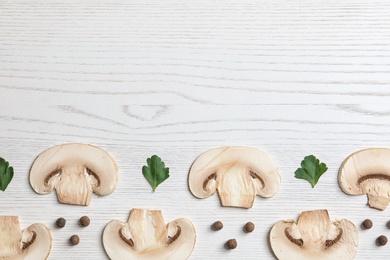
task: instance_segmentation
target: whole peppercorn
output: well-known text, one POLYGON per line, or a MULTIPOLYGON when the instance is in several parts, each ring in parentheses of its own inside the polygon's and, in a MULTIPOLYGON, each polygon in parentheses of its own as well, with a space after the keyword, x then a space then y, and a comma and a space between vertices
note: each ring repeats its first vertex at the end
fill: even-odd
POLYGON ((71 245, 78 245, 80 241, 79 236, 77 235, 73 235, 71 236, 69 242, 70 240, 71 245))
POLYGON ((250 233, 254 231, 255 227, 254 223, 250 222, 247 222, 244 227, 244 231, 247 233, 250 233))
POLYGON ((84 216, 80 218, 79 222, 82 227, 86 227, 89 226, 90 222, 90 220, 88 216, 84 216))
POLYGON ((363 221, 361 226, 362 226, 363 229, 371 229, 373 225, 372 221, 369 219, 367 219, 363 221))
POLYGON ((388 241, 387 237, 383 235, 382 235, 378 237, 376 241, 377 245, 382 246, 386 245, 388 241))
POLYGON ((213 223, 211 227, 212 230, 217 231, 221 230, 223 227, 223 223, 221 221, 217 221, 213 223))
POLYGON ((236 239, 229 239, 225 244, 225 248, 230 249, 228 250, 235 249, 237 247, 237 243, 236 239))
POLYGON ((390 221, 388 221, 386 225, 390 230, 390 221))
POLYGON ((66 220, 63 218, 58 218, 56 221, 56 226, 59 228, 63 228, 66 224, 66 220))

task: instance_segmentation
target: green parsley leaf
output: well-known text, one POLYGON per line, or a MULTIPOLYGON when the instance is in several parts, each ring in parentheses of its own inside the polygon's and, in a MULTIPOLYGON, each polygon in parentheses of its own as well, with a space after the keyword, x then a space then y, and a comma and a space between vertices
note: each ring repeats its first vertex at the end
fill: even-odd
POLYGON ((13 167, 11 166, 9 166, 9 162, 8 162, 4 159, 0 157, 0 190, 5 191, 7 187, 11 181, 13 177, 14 173, 13 167))
POLYGON ((301 163, 301 168, 298 168, 295 172, 295 178, 299 179, 303 179, 306 180, 311 183, 313 189, 317 183, 319 179, 327 170, 328 169, 325 163, 320 163, 319 159, 317 159, 314 155, 310 155, 305 157, 303 161, 301 163))
POLYGON ((147 159, 147 165, 149 166, 143 166, 142 171, 144 176, 152 187, 153 191, 154 192, 159 184, 160 184, 169 178, 169 168, 165 168, 165 164, 161 159, 161 158, 156 155, 151 156, 153 157, 147 159))

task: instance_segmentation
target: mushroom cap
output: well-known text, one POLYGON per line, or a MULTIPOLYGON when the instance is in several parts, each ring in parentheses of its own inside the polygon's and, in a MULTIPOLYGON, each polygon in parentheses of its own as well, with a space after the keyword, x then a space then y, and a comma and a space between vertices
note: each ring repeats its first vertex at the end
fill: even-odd
POLYGON ((263 197, 271 197, 279 190, 280 182, 280 176, 278 168, 276 164, 269 155, 262 151, 251 147, 237 146, 223 147, 215 148, 201 154, 195 161, 191 167, 189 175, 189 188, 193 195, 199 198, 206 198, 218 191, 223 206, 252 207, 255 195, 263 197))
POLYGON ((165 225, 161 211, 157 210, 133 209, 130 214, 129 221, 125 223, 117 220, 113 220, 107 224, 103 232, 103 245, 110 259, 115 260, 123 260, 140 259, 138 260, 153 259, 187 259, 191 254, 195 244, 196 236, 195 229, 191 222, 186 219, 181 218, 165 225))
POLYGON ((107 152, 95 146, 77 143, 71 143, 54 146, 48 149, 43 152, 37 157, 32 166, 30 172, 30 182, 33 189, 40 194, 45 194, 49 193, 60 184, 62 178, 66 178, 73 182, 78 183, 83 181, 76 177, 72 177, 72 172, 78 172, 79 176, 91 174, 87 179, 86 175, 84 182, 91 182, 93 180, 101 185, 91 185, 91 189, 96 193, 103 196, 111 194, 115 190, 118 179, 118 170, 115 162, 107 152), (53 177, 55 173, 63 170, 71 173, 60 177, 53 177), (93 179, 99 178, 98 181, 93 179), (51 179, 45 184, 48 179, 51 179))
POLYGON ((370 148, 354 152, 346 158, 339 169, 338 180, 340 188, 347 194, 356 195, 367 194, 369 198, 369 206, 375 208, 383 210, 385 209, 390 199, 389 195, 390 191, 390 149, 382 148, 370 148))
POLYGON ((0 216, 0 259, 21 259, 26 260, 43 259, 47 259, 48 255, 50 254, 52 242, 52 238, 50 230, 43 224, 33 224, 21 232, 18 216, 0 216))
POLYGON ((270 234, 270 241, 272 249, 277 258, 281 260, 299 259, 304 260, 308 260, 317 259, 321 260, 332 259, 342 259, 344 260, 353 259, 357 251, 358 243, 358 231, 355 225, 351 222, 344 219, 339 221, 331 222, 327 210, 304 211, 299 218, 297 224, 294 220, 278 221, 272 228, 270 234))

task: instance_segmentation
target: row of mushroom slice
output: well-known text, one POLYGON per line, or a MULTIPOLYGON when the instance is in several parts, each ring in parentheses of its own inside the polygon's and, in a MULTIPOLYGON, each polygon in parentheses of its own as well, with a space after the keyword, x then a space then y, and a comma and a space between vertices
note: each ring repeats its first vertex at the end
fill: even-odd
MULTIPOLYGON (((187 259, 193 251, 196 239, 196 235, 195 228, 189 220, 183 218, 177 219, 166 225, 162 216, 161 211, 155 210, 133 209, 127 223, 113 220, 106 225, 103 234, 103 241, 104 247, 109 257, 114 260, 141 259, 187 259)), ((7 260, 38 260, 42 260, 47 259, 50 253, 52 244, 52 238, 50 230, 43 224, 34 224, 23 230, 21 230, 18 216, 0 216, 0 259, 7 260)))
MULTIPOLYGON (((248 147, 220 147, 208 151, 202 154, 196 159, 191 168, 189 176, 189 187, 194 196, 201 198, 205 198, 213 194, 218 191, 222 206, 227 206, 249 208, 253 206, 254 199, 256 195, 263 197, 271 197, 279 190, 280 182, 280 176, 277 165, 268 154, 254 148, 248 147)), ((358 195, 367 194, 368 198, 368 205, 374 209, 385 210, 390 201, 390 149, 384 148, 371 148, 358 151, 352 154, 345 159, 340 168, 338 176, 339 187, 347 194, 352 195, 358 195)))
MULTIPOLYGON (((161 211, 157 210, 133 209, 127 223, 112 219, 106 226, 103 233, 103 245, 111 260, 134 259, 149 259, 174 260, 186 259, 192 254, 196 239, 195 229, 191 222, 185 219, 177 219, 170 223, 165 224, 161 211)), ((321 260, 334 259, 352 260, 356 254, 359 240, 357 227, 347 219, 331 221, 327 210, 303 211, 297 222, 293 220, 286 220, 278 221, 272 228, 269 236, 271 247, 276 257, 281 260, 299 259, 306 260, 317 259, 321 260)))
MULTIPOLYGON (((148 259, 175 260, 187 259, 191 254, 194 248, 196 239, 196 232, 194 226, 189 220, 182 218, 176 219, 166 225, 160 210, 132 209, 127 223, 116 220, 110 221, 104 229, 102 238, 105 251, 111 260, 117 260, 148 259)), ((277 258, 281 260, 296 259, 343 259, 347 260, 353 259, 356 253, 358 244, 358 232, 356 226, 346 219, 331 222, 327 210, 304 211, 297 221, 291 220, 279 221, 272 227, 269 238, 272 249, 277 258)), ((2 216, 0 220, 0 259, 47 259, 51 249, 52 239, 50 230, 44 224, 34 224, 21 232, 18 217, 10 217, 2 216)))
MULTIPOLYGON (((249 147, 221 147, 209 151, 198 157, 192 166, 189 175, 189 186, 192 193, 199 198, 204 198, 210 196, 218 190, 222 205, 227 206, 248 208, 252 207, 256 195, 264 197, 271 197, 278 191, 280 184, 280 176, 276 164, 269 155, 257 149, 249 147)), ((60 203, 89 206, 93 192, 103 196, 109 195, 115 190, 118 179, 118 169, 114 160, 107 152, 95 146, 75 143, 58 145, 44 151, 35 160, 30 171, 30 184, 38 194, 47 194, 56 191, 60 203)))
MULTIPOLYGON (((255 148, 239 146, 226 146, 212 149, 200 155, 194 162, 191 167, 188 178, 190 191, 196 198, 205 198, 218 192, 222 206, 249 208, 253 206, 256 195, 263 197, 271 197, 276 194, 279 189, 281 180, 277 165, 268 154, 255 148)), ((118 168, 113 158, 105 151, 95 146, 84 144, 73 143, 54 146, 41 153, 34 162, 30 171, 30 184, 38 194, 46 194, 56 190, 59 202, 68 204, 88 206, 90 203, 93 192, 101 196, 109 195, 115 190, 118 180, 118 168)), ((382 148, 372 148, 356 152, 347 157, 340 167, 338 178, 341 189, 346 193, 352 195, 367 194, 369 206, 377 209, 384 210, 390 201, 390 149, 382 148)))
MULTIPOLYGON (((175 220, 171 223, 165 224, 161 211, 157 210, 133 209, 127 223, 112 219, 106 226, 103 233, 103 244, 107 254, 112 260, 137 259, 147 259, 176 260, 187 259, 193 251, 196 239, 195 229, 191 222, 183 218, 175 220)), ((320 259, 318 260, 335 259, 352 260, 357 252, 358 242, 358 231, 355 225, 348 220, 344 219, 331 222, 327 210, 303 211, 297 222, 293 220, 283 220, 276 223, 272 228, 269 236, 271 247, 276 257, 281 260, 300 259, 305 260, 320 259)))

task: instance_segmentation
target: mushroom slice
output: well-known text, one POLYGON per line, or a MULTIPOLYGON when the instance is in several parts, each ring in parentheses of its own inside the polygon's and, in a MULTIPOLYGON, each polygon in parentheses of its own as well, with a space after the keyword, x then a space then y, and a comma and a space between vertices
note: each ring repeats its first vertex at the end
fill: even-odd
POLYGON ((212 149, 200 155, 195 161, 191 167, 189 175, 189 188, 193 195, 199 198, 206 198, 218 191, 222 206, 249 208, 253 206, 255 196, 258 195, 262 197, 271 197, 279 190, 280 182, 280 177, 277 165, 269 155, 257 149, 249 147, 234 146, 230 147, 223 147, 212 149))
POLYGON ((110 259, 114 260, 149 259, 168 259, 172 260, 177 259, 187 259, 191 254, 195 245, 196 235, 194 227, 189 220, 182 218, 173 221, 165 225, 161 210, 132 209, 130 214, 128 222, 126 223, 117 220, 113 220, 107 224, 103 232, 103 245, 110 259))
POLYGON ((37 157, 32 166, 30 172, 30 184, 35 191, 40 194, 46 194, 51 193, 53 189, 56 189, 58 199, 60 203, 79 205, 89 205, 93 192, 103 196, 111 194, 116 188, 118 177, 118 170, 115 162, 107 152, 95 146, 84 144, 73 143, 55 146, 44 151, 37 157))
POLYGON ((340 168, 338 176, 339 187, 347 194, 354 195, 358 195, 367 194, 368 198, 368 205, 373 208, 381 210, 385 210, 390 200, 390 149, 382 148, 371 148, 358 151, 352 154, 345 159, 340 168))
POLYGON ((297 223, 293 220, 281 221, 277 222, 272 228, 270 234, 270 241, 272 249, 277 258, 281 260, 299 259, 303 260, 342 259, 344 260, 353 259, 357 251, 358 243, 358 231, 355 225, 350 221, 343 219, 339 221, 331 222, 327 210, 316 210, 303 212, 299 218, 297 223))
POLYGON ((47 259, 51 249, 52 238, 50 230, 44 224, 33 224, 23 231, 20 229, 19 218, 16 216, 0 216, 0 259, 21 259, 26 260, 43 259, 47 259))

